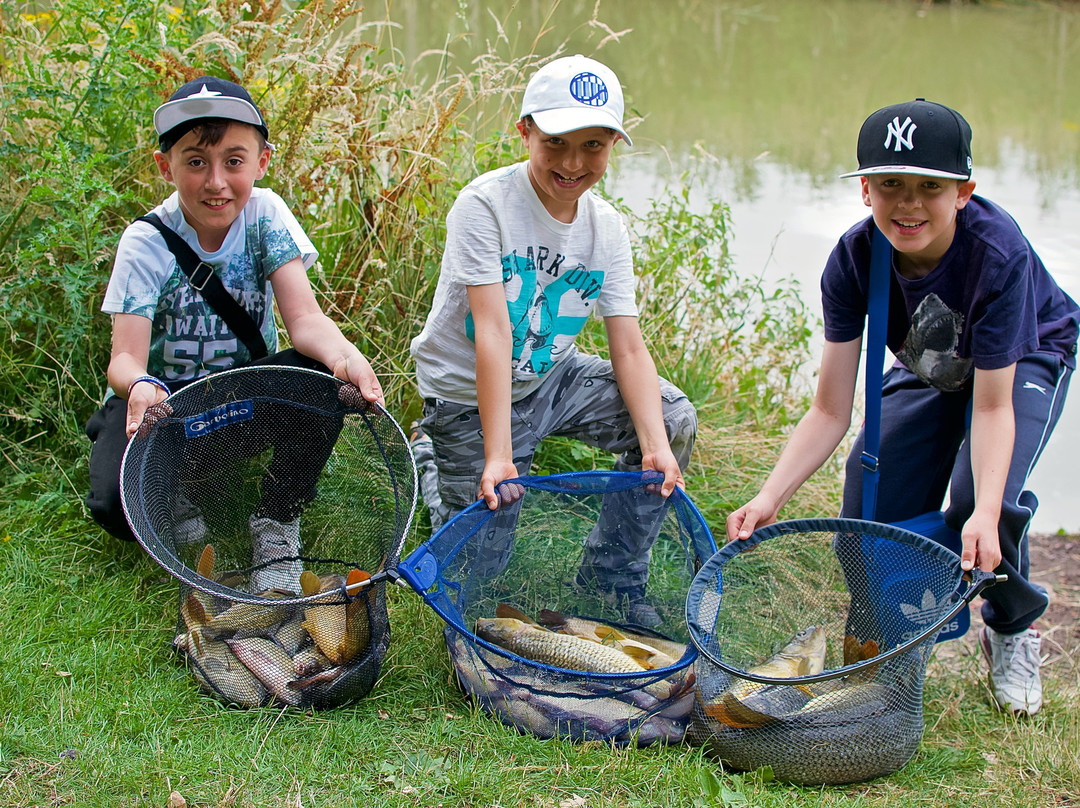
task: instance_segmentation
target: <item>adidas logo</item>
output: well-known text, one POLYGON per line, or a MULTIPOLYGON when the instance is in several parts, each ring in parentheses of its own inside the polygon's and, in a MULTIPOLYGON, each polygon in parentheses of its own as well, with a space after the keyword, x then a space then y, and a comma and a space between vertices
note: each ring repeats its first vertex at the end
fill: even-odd
POLYGON ((899 603, 899 609, 908 620, 917 624, 928 624, 941 617, 941 609, 932 592, 928 589, 923 592, 921 604, 917 606, 905 603, 899 603))

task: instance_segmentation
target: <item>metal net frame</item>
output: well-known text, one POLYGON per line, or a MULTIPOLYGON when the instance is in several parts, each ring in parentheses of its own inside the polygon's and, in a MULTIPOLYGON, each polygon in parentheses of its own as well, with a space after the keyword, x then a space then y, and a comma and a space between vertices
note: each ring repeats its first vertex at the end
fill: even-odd
POLYGON ((588 471, 518 478, 525 494, 519 501, 491 512, 482 501, 461 512, 399 565, 400 573, 447 623, 444 634, 450 658, 462 689, 478 707, 508 725, 537 736, 638 745, 683 741, 693 699, 694 656, 683 617, 687 591, 697 569, 715 552, 715 543, 700 513, 680 489, 665 500, 657 494, 660 477, 654 473, 588 471), (595 538, 602 527, 609 539, 637 531, 650 547, 645 557, 645 595, 659 622, 649 628, 628 620, 628 604, 596 580, 579 580, 586 543, 596 545, 590 557, 601 566, 611 562, 612 580, 625 580, 625 572, 595 538), (509 611, 524 625, 512 629, 539 642, 537 654, 485 633, 490 620, 509 611), (638 654, 639 664, 621 665, 626 653, 638 654), (604 653, 602 660, 591 657, 598 646, 604 653))
POLYGON ((302 707, 331 708, 366 695, 375 683, 390 640, 384 579, 395 570, 416 509, 417 473, 408 442, 398 423, 381 406, 365 401, 358 389, 327 374, 299 368, 267 365, 224 371, 189 384, 152 409, 126 450, 120 475, 124 512, 137 539, 151 557, 179 582, 177 631, 172 645, 186 661, 203 690, 229 704, 250 707, 273 703, 302 707))

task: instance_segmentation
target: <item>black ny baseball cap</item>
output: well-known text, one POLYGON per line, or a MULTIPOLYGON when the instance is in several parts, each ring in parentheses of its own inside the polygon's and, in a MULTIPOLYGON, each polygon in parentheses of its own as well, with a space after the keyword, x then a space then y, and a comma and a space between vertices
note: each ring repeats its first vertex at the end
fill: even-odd
POLYGON ((862 125, 858 140, 857 155, 859 162, 858 170, 842 174, 841 178, 878 174, 913 174, 962 180, 970 179, 973 165, 971 155, 971 128, 961 114, 946 106, 919 98, 912 101, 885 107, 871 114, 862 125))
POLYGON ((259 131, 265 141, 269 136, 265 120, 249 94, 243 87, 231 81, 209 76, 204 76, 186 83, 175 92, 166 103, 157 108, 154 114, 154 126, 161 142, 175 142, 200 119, 214 118, 238 121, 249 124, 259 131))

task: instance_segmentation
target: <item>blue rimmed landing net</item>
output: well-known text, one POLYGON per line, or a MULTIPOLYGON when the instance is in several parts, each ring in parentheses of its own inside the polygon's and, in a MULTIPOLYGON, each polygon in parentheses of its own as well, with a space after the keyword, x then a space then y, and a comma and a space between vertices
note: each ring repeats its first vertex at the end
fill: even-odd
POLYGON ((520 478, 524 497, 493 512, 480 502, 459 514, 401 564, 398 570, 446 621, 445 641, 461 686, 476 705, 503 722, 536 736, 642 744, 683 741, 693 700, 694 656, 684 619, 685 598, 695 573, 716 548, 700 513, 679 489, 666 500, 658 494, 658 474, 619 472, 576 472, 557 475, 520 478))

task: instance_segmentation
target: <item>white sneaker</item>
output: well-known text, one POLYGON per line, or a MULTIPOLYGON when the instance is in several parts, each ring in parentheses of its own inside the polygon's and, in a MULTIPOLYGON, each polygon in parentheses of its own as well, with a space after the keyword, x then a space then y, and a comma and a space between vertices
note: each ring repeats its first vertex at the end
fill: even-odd
POLYGON ((299 579, 303 571, 303 564, 297 557, 300 551, 300 541, 299 518, 283 523, 268 517, 252 517, 249 521, 252 543, 252 566, 258 567, 250 576, 250 590, 254 595, 274 588, 300 593, 299 579))
POLYGON ((1040 709, 1042 702, 1042 687, 1039 673, 1041 640, 1038 631, 1032 628, 1015 635, 1004 635, 984 626, 980 635, 980 643, 990 666, 990 682, 994 699, 1002 710, 1013 713, 1033 715, 1040 709))

